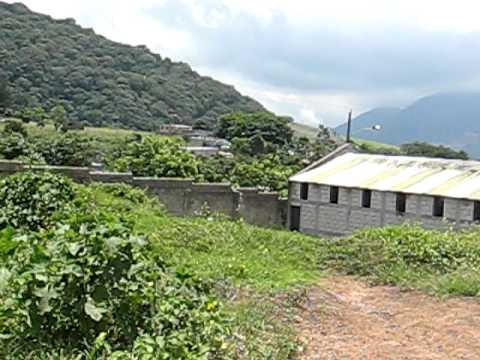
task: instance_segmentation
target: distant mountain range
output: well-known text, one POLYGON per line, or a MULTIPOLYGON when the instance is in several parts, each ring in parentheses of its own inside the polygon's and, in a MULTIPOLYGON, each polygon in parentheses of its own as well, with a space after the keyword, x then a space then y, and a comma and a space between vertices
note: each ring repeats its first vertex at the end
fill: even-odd
POLYGON ((152 52, 144 46, 130 46, 111 41, 89 29, 78 26, 73 19, 58 20, 31 11, 22 3, 10 4, 0 1, 0 81, 5 78, 11 92, 11 109, 16 110, 31 107, 41 106, 48 110, 58 104, 62 104, 73 120, 80 120, 95 126, 110 126, 146 130, 156 129, 161 124, 167 122, 194 124, 201 122, 204 126, 213 127, 220 116, 233 112, 247 112, 266 111, 262 105, 253 99, 242 95, 231 86, 198 74, 187 63, 175 62, 152 52))
MULTIPOLYGON (((480 92, 441 93, 421 98, 409 106, 403 109, 397 108, 377 108, 356 117, 352 122, 352 136, 369 140, 396 145, 417 141, 423 141, 435 144, 441 144, 464 150, 475 158, 480 158, 480 92), (367 130, 375 125, 382 125, 382 131, 375 131, 367 130)), ((337 134, 346 134, 346 123, 336 128, 337 134)))

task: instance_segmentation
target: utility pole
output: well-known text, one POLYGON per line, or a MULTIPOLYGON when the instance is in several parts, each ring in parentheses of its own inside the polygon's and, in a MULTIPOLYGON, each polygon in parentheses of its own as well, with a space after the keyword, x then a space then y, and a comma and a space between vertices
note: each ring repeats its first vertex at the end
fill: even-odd
POLYGON ((351 142, 351 131, 352 115, 352 111, 351 109, 348 115, 347 130, 346 138, 346 142, 349 143, 351 142))

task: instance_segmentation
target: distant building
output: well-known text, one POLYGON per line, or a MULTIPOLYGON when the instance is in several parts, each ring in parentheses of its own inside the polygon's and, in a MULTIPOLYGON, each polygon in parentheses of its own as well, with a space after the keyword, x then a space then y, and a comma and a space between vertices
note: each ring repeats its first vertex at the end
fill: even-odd
POLYGON ((227 140, 211 136, 193 136, 190 138, 190 142, 193 143, 197 144, 201 144, 201 146, 213 147, 217 147, 223 149, 221 150, 226 150, 230 149, 231 145, 231 143, 227 140))
POLYGON ((234 156, 231 153, 223 151, 218 147, 196 146, 188 146, 183 148, 197 156, 209 157, 211 156, 220 155, 226 157, 230 157, 234 156))
POLYGON ((188 125, 178 124, 162 124, 159 129, 159 133, 163 135, 179 135, 179 136, 192 134, 191 133, 193 132, 193 127, 188 125))
POLYGON ((418 223, 429 228, 442 228, 447 226, 464 227, 480 221, 480 162, 474 161, 436 159, 430 158, 360 154, 353 152, 349 145, 344 146, 290 178, 289 191, 289 229, 311 234, 345 235, 359 228, 378 227, 406 222, 418 223))

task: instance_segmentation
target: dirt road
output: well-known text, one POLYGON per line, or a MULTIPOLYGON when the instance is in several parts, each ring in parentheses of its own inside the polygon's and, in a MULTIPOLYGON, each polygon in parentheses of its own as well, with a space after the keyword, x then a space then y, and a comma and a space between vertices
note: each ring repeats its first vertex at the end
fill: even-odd
POLYGON ((311 290, 309 301, 299 323, 303 341, 308 345, 302 360, 367 360, 456 359, 480 360, 480 304, 479 300, 460 298, 442 300, 416 292, 402 292, 398 288, 382 286, 370 287, 365 283, 346 277, 333 277, 323 281, 318 288, 311 290))

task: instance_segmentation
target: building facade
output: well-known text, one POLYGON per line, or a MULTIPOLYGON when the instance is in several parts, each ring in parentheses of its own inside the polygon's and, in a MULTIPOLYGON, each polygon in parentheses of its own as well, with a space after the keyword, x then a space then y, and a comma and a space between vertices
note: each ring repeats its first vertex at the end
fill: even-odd
POLYGON ((321 160, 290 179, 288 220, 289 229, 317 235, 345 235, 361 228, 400 224, 406 222, 417 223, 429 228, 465 227, 480 221, 480 162, 472 161, 433 159, 429 158, 359 154, 353 152, 348 148, 341 148, 336 152, 321 160))

